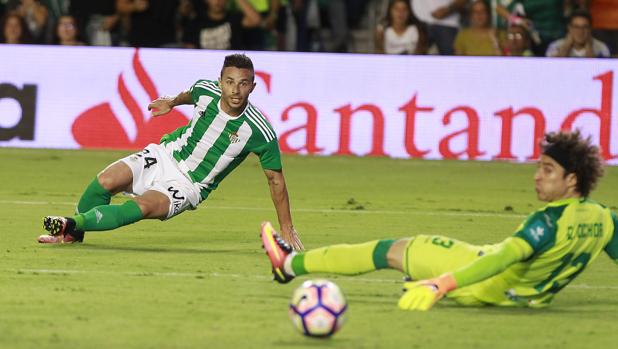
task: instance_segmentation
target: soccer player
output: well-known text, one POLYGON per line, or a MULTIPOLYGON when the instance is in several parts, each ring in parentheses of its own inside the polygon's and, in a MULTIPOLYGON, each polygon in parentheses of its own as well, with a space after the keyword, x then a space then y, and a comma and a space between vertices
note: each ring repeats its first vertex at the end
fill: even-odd
POLYGON ((292 224, 288 194, 283 174, 277 137, 272 127, 264 116, 247 98, 255 87, 253 62, 243 54, 233 54, 226 57, 218 81, 199 80, 187 90, 174 97, 161 97, 150 103, 148 107, 154 118, 168 113, 177 105, 190 104, 194 105, 193 119, 186 125, 162 137, 160 144, 150 144, 142 151, 119 160, 103 170, 88 186, 77 204, 77 214, 71 217, 51 216, 44 217, 44 227, 50 234, 38 237, 39 243, 70 243, 83 241, 84 232, 110 230, 145 219, 167 220, 189 209, 194 209, 207 198, 211 191, 251 153, 256 154, 267 178, 272 198, 281 228, 283 239, 296 249, 303 249, 302 244, 292 224), (136 196, 120 205, 110 205, 111 197, 120 192, 128 192, 136 196))
POLYGON ((603 251, 618 263, 618 218, 608 208, 589 199, 589 195, 604 171, 597 147, 590 145, 590 138, 583 140, 578 131, 571 133, 551 133, 544 136, 543 149, 534 178, 538 200, 547 202, 546 206, 528 216, 513 235, 496 244, 477 246, 443 236, 422 235, 396 240, 378 240, 356 245, 335 245, 296 253, 277 235, 269 222, 263 223, 261 235, 264 246, 271 261, 275 281, 285 283, 300 275, 323 272, 351 275, 387 268, 396 269, 406 274, 413 282, 405 282, 405 291, 399 302, 400 309, 427 310, 445 295, 463 305, 488 305, 542 307, 547 306, 558 292, 570 283, 603 251))

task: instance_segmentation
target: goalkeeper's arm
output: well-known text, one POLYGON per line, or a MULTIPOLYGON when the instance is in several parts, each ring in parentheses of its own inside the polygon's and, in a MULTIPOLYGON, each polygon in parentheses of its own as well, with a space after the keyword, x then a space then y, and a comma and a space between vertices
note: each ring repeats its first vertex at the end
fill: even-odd
POLYGON ((459 287, 467 286, 482 281, 503 271, 511 265, 517 262, 525 259, 532 255, 533 251, 532 247, 524 240, 518 237, 509 237, 500 244, 496 250, 481 257, 464 267, 431 280, 424 280, 417 282, 408 282, 404 287, 406 291, 399 301, 400 308, 414 310, 427 310, 447 293, 459 287))
POLYGON ((452 275, 456 282, 457 287, 464 287, 482 281, 503 271, 511 265, 527 258, 532 255, 533 251, 531 246, 523 239, 516 237, 509 237, 502 242, 495 251, 479 258, 470 264, 453 272, 452 275))

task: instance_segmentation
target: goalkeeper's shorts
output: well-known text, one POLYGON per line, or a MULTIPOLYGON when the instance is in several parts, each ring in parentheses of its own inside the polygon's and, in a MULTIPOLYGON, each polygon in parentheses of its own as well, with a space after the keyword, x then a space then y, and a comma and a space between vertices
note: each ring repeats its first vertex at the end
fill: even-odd
MULTIPOLYGON (((418 235, 411 239, 406 249, 404 257, 404 272, 415 280, 431 279, 439 276, 445 273, 454 271, 470 263, 486 253, 490 252, 493 247, 492 245, 477 246, 461 241, 447 237, 438 235, 418 235)), ((449 293, 447 297, 453 299, 458 303, 465 305, 477 305, 488 304, 480 299, 479 295, 488 284, 484 283, 480 283, 461 288, 449 293)))

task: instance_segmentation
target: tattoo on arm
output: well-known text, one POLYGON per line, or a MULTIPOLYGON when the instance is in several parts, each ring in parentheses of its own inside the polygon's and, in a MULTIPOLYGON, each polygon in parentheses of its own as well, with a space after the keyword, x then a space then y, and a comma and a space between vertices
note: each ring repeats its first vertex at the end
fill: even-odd
POLYGON ((175 97, 173 99, 171 102, 171 106, 174 107, 180 105, 184 105, 193 104, 193 100, 190 92, 188 91, 184 91, 180 93, 175 97))

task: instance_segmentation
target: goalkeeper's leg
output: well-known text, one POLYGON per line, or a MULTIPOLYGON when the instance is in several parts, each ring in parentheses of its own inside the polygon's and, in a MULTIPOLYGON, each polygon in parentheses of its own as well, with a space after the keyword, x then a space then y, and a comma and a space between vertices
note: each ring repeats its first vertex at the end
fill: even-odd
POLYGON ((411 239, 407 238, 396 240, 388 239, 376 240, 358 244, 344 244, 328 246, 312 250, 305 252, 293 253, 288 256, 284 265, 285 272, 291 275, 297 276, 312 273, 330 273, 346 275, 355 275, 369 272, 381 269, 389 268, 403 271, 403 266, 406 247, 411 239))
POLYGON ((416 235, 418 236, 394 240, 376 240, 364 243, 352 245, 334 245, 320 248, 302 253, 290 253, 283 264, 283 269, 288 275, 295 276, 319 272, 349 275, 354 275, 385 268, 396 269, 417 280, 437 277, 447 271, 455 270, 475 259, 482 253, 481 248, 461 241, 438 235, 416 235))
POLYGON ((350 245, 336 245, 324 247, 305 252, 293 252, 292 248, 279 237, 270 222, 264 222, 262 226, 261 237, 264 248, 272 264, 274 279, 281 283, 286 283, 292 280, 295 276, 311 273, 332 273, 348 275, 355 275, 385 268, 391 268, 403 271, 405 251, 411 239, 391 240, 376 240, 360 244, 350 245))

